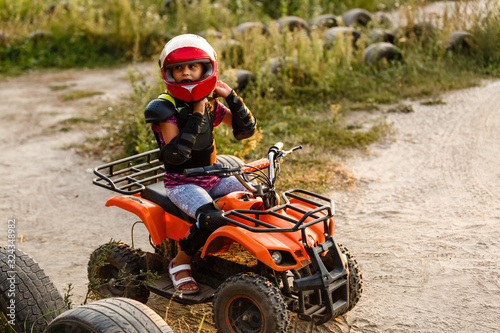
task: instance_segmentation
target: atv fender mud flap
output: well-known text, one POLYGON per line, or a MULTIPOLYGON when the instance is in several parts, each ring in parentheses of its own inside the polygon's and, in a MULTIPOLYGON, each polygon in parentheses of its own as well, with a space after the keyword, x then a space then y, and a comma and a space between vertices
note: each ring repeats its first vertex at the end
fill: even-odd
POLYGON ((330 237, 325 242, 320 244, 316 247, 305 247, 311 261, 313 275, 294 280, 293 285, 295 290, 299 291, 299 306, 298 317, 303 320, 314 321, 315 325, 320 325, 336 317, 345 312, 348 307, 349 294, 349 284, 347 266, 346 262, 334 240, 330 237), (328 261, 333 268, 328 269, 325 265, 324 261, 328 261), (326 252, 324 259, 320 255, 326 252))

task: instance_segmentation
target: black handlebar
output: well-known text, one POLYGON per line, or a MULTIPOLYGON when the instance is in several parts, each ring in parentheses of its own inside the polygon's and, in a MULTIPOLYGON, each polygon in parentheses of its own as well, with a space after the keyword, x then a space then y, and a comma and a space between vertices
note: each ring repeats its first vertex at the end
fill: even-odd
POLYGON ((211 166, 185 169, 183 173, 185 177, 208 176, 216 176, 220 178, 232 176, 236 177, 244 187, 256 197, 262 197, 265 209, 267 209, 276 205, 274 184, 277 176, 280 171, 280 165, 283 158, 294 151, 303 147, 301 146, 295 147, 288 151, 283 150, 283 143, 278 142, 268 150, 268 174, 266 175, 262 172, 258 172, 257 167, 249 173, 257 172, 248 178, 244 176, 246 172, 243 171, 243 166, 234 167, 220 164, 215 164, 211 166))
POLYGON ((215 165, 205 167, 193 168, 184 170, 184 176, 189 177, 217 175, 218 177, 222 177, 227 174, 241 170, 241 167, 230 167, 220 164, 213 164, 215 165))
MULTIPOLYGON (((215 175, 219 177, 226 177, 236 174, 241 174, 241 166, 237 167, 233 167, 220 164, 215 164, 210 166, 186 169, 184 170, 183 175, 187 177, 206 176, 215 175)), ((283 146, 283 142, 278 142, 268 150, 268 158, 270 163, 269 174, 269 179, 271 180, 271 184, 274 183, 275 171, 279 172, 279 170, 275 170, 276 165, 275 167, 274 163, 277 158, 281 158, 294 151, 303 147, 299 146, 293 148, 289 151, 282 151, 283 146)))

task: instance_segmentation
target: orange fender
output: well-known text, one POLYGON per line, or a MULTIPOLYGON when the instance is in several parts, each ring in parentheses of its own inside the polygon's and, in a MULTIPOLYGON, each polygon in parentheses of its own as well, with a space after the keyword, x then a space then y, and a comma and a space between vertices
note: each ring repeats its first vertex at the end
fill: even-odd
POLYGON ((269 160, 266 158, 262 158, 264 159, 257 160, 249 163, 245 166, 242 169, 243 172, 252 172, 256 170, 257 169, 263 169, 269 166, 269 160))
POLYGON ((237 191, 228 194, 217 201, 217 205, 223 210, 227 212, 228 211, 236 209, 244 210, 248 210, 252 209, 252 206, 256 204, 262 204, 262 199, 251 198, 247 200, 243 200, 242 197, 249 194, 246 192, 241 191, 237 191))
POLYGON ((121 208, 136 215, 142 220, 151 236, 152 241, 154 245, 160 244, 163 239, 167 238, 167 230, 168 232, 168 237, 176 240, 183 239, 191 225, 187 222, 174 216, 169 215, 159 206, 138 196, 114 196, 106 202, 106 207, 115 206, 121 208))
MULTIPOLYGON (((298 251, 291 248, 269 233, 261 233, 257 234, 241 228, 233 226, 222 226, 210 235, 202 252, 201 257, 204 258, 207 252, 213 252, 210 250, 218 250, 216 249, 211 249, 210 245, 215 244, 221 244, 215 240, 220 237, 221 237, 230 239, 238 243, 259 260, 276 271, 282 271, 300 267, 302 267, 301 261, 309 259, 303 251, 298 251), (269 251, 270 250, 280 250, 289 252, 293 256, 297 263, 292 266, 278 266, 273 260, 269 251), (297 257, 297 253, 301 253, 301 257, 297 257)), ((301 247, 297 244, 299 248, 301 247)))
MULTIPOLYGON (((309 227, 308 230, 309 233, 313 232, 316 236, 316 240, 319 244, 325 241, 324 232, 324 227, 322 223, 318 223, 309 227)), ((294 199, 291 199, 290 202, 292 205, 303 210, 308 211, 316 208, 316 206, 310 205, 302 201, 298 201, 294 199)), ((299 219, 304 215, 294 210, 289 210, 287 213, 291 216, 295 217, 295 218, 299 219)), ((334 227, 334 223, 332 217, 328 221, 328 226, 329 232, 333 237, 334 227)), ((316 214, 325 216, 325 212, 320 212, 316 214)), ((312 221, 314 218, 307 218, 306 222, 312 221)))

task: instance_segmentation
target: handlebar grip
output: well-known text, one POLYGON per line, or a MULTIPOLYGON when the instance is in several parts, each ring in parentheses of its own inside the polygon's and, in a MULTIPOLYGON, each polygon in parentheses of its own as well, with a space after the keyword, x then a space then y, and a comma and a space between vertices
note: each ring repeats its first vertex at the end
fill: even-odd
POLYGON ((185 169, 183 173, 184 173, 184 176, 189 177, 191 177, 205 175, 205 171, 203 167, 199 168, 197 168, 185 169))
POLYGON ((199 176, 203 176, 221 173, 222 172, 230 171, 228 168, 221 164, 213 164, 215 165, 204 167, 192 168, 184 170, 184 176, 189 177, 199 176))

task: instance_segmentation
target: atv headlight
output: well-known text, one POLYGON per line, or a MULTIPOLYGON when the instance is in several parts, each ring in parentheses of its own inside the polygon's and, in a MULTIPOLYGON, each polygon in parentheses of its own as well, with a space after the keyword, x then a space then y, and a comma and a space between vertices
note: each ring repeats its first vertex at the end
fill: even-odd
POLYGON ((276 251, 272 252, 271 256, 276 265, 278 265, 282 262, 282 258, 283 260, 281 253, 279 251, 276 251))

